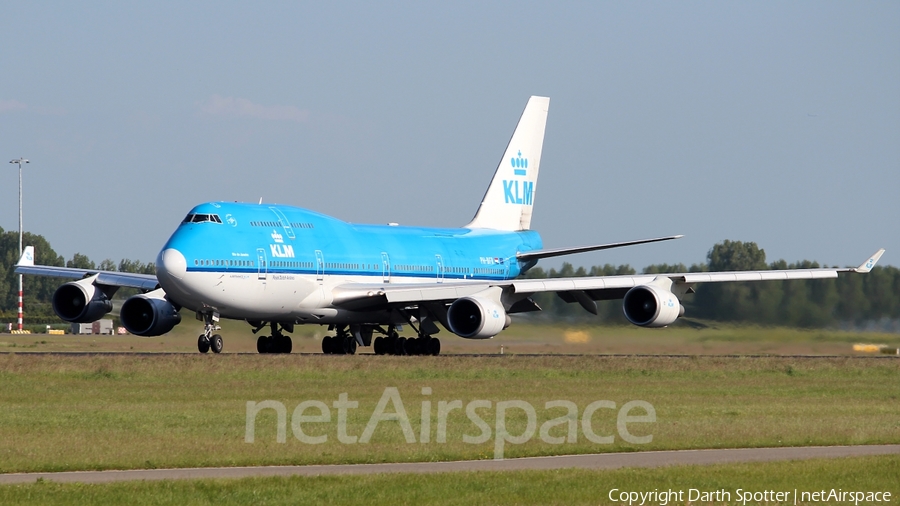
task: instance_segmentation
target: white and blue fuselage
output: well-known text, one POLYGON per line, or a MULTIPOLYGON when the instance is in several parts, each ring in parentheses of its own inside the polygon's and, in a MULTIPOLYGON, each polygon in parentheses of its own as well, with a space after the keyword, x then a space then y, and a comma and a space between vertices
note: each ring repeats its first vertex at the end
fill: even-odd
POLYGON ((363 285, 501 281, 517 277, 531 265, 517 261, 516 254, 542 249, 539 233, 530 230, 510 231, 459 228, 455 229, 353 224, 302 208, 261 204, 213 202, 199 205, 192 209, 164 246, 157 261, 159 283, 171 300, 194 311, 213 308, 225 318, 330 323, 354 320, 376 324, 371 313, 346 312, 330 305, 333 287, 355 283, 363 285))

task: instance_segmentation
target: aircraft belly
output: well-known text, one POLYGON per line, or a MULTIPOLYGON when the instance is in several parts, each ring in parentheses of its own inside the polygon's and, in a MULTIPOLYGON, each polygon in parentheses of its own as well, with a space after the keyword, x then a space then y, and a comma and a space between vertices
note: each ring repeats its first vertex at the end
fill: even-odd
POLYGON ((290 319, 302 301, 315 291, 320 291, 318 286, 299 276, 270 276, 265 280, 258 279, 256 275, 237 273, 192 272, 185 276, 183 285, 178 290, 186 300, 179 302, 186 307, 194 310, 204 307, 214 307, 223 317, 241 319, 290 319))

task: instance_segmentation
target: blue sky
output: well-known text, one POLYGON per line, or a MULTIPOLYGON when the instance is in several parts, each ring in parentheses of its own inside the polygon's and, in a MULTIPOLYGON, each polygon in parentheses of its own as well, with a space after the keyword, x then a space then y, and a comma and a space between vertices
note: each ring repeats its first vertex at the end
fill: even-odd
MULTIPOLYGON (((728 239, 758 242, 771 261, 809 259, 836 265, 857 264, 878 247, 889 248, 883 262, 897 265, 900 162, 900 2, 387 2, 141 2, 7 2, 0 10, 4 23, 0 45, 0 155, 30 158, 25 175, 25 227, 44 236, 67 258, 80 251, 95 260, 129 258, 150 261, 192 205, 209 200, 270 201, 311 208, 353 222, 456 226, 470 221, 529 95, 552 97, 532 225, 552 248, 685 233, 680 241, 568 257, 575 265, 702 262, 713 243, 728 239)), ((0 172, 0 228, 17 230, 17 168, 0 172)))

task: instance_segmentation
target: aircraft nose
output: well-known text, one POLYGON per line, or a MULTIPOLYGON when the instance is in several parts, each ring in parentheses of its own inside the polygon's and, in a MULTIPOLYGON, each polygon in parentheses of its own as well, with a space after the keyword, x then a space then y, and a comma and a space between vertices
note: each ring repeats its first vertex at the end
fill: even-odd
POLYGON ((164 274, 180 280, 183 279, 186 272, 187 264, 184 255, 179 251, 170 247, 161 252, 157 261, 157 269, 160 274, 164 274))

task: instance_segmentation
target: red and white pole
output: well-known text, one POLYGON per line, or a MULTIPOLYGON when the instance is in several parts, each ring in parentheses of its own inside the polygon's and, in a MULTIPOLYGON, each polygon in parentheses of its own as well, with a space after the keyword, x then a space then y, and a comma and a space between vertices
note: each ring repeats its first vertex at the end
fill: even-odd
MULTIPOLYGON (((22 163, 29 163, 29 160, 20 157, 19 159, 11 160, 10 163, 18 165, 19 173, 19 251, 20 259, 23 252, 23 235, 22 212, 22 163)), ((23 330, 23 278, 21 274, 19 274, 18 299, 18 317, 17 328, 19 331, 23 330)))
POLYGON ((22 277, 20 274, 19 279, 18 304, 18 316, 17 327, 20 332, 23 328, 23 296, 22 281, 22 277))
MULTIPOLYGON (((23 236, 22 213, 23 206, 22 205, 22 163, 23 159, 21 156, 18 162, 19 170, 19 251, 20 259, 23 252, 23 236)), ((18 299, 18 320, 17 322, 19 331, 23 330, 23 279, 22 274, 19 274, 18 299)))

